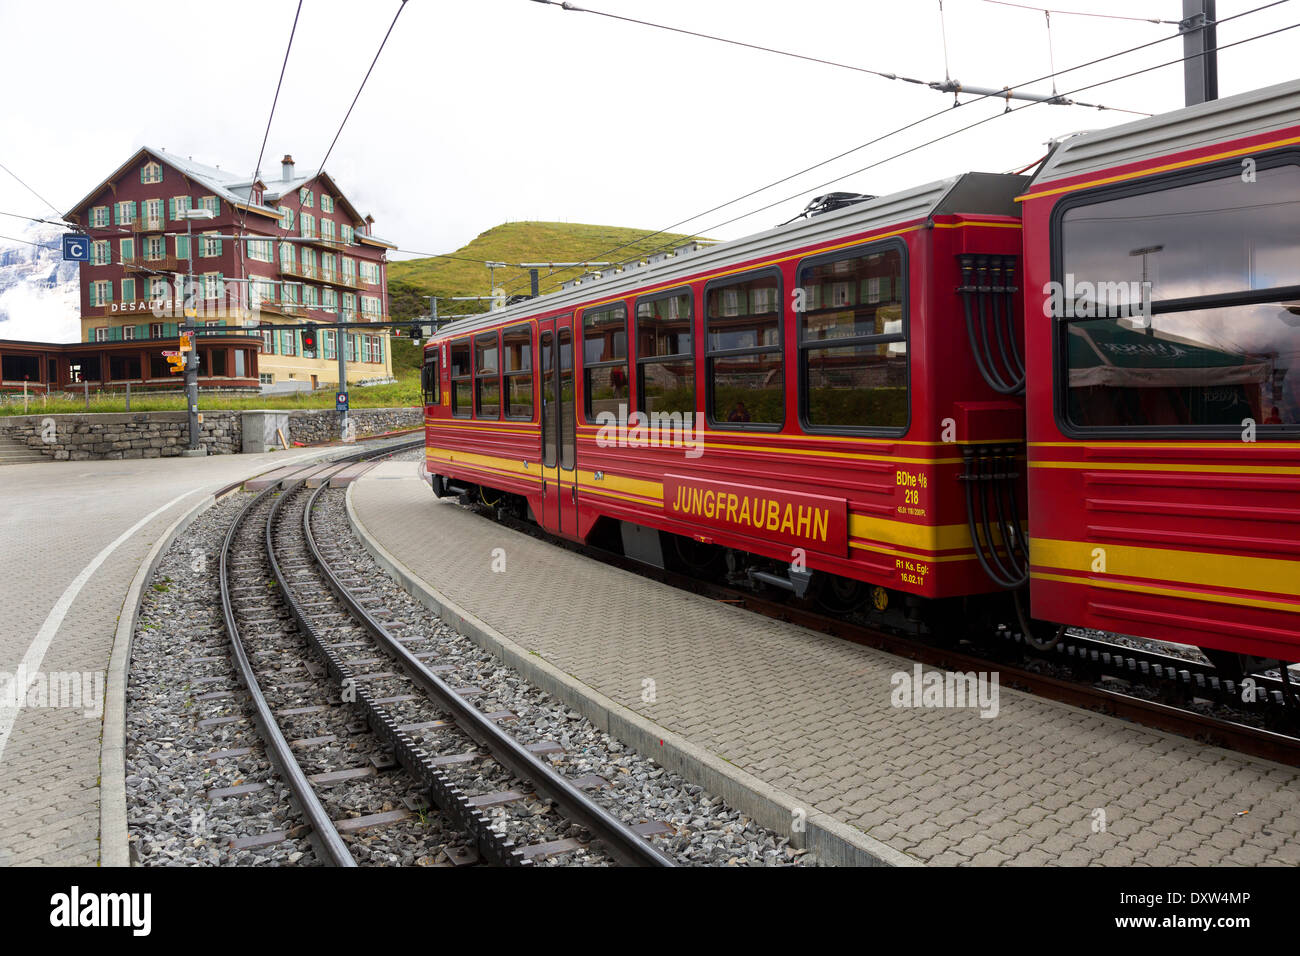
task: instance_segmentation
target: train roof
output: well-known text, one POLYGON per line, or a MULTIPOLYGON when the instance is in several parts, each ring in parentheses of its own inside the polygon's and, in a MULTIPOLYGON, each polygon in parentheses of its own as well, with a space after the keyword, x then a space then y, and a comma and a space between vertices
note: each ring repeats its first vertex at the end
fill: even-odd
POLYGON ((776 251, 807 246, 922 219, 949 214, 1020 216, 1014 199, 1028 186, 1028 176, 972 172, 878 197, 738 239, 693 249, 689 245, 678 253, 652 257, 653 262, 634 263, 552 293, 442 326, 437 335, 463 334, 502 322, 589 301, 594 295, 601 298, 632 294, 639 288, 661 285, 731 263, 759 258, 776 251))
POLYGON ((1033 178, 1031 188, 1049 182, 1110 169, 1127 164, 1243 137, 1300 125, 1300 79, 1208 102, 1100 130, 1077 134, 1058 142, 1033 178))

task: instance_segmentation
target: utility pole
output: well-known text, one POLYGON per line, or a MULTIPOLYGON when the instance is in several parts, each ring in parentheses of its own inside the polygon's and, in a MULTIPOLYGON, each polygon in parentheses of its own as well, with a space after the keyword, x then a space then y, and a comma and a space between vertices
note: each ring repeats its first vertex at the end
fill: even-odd
POLYGON ((205 452, 200 442, 198 411, 198 356, 195 320, 197 312, 195 297, 193 266, 194 257, 192 223, 194 219, 213 219, 215 214, 209 209, 201 207, 180 210, 187 223, 187 286, 183 306, 184 321, 181 333, 189 338, 190 350, 186 355, 185 378, 186 400, 188 415, 188 447, 184 453, 188 457, 203 456, 205 452), (193 301, 196 307, 191 307, 193 301))
POLYGON ((1215 0, 1183 0, 1183 18, 1178 27, 1184 39, 1185 106, 1189 106, 1218 99, 1217 66, 1217 37, 1215 0))

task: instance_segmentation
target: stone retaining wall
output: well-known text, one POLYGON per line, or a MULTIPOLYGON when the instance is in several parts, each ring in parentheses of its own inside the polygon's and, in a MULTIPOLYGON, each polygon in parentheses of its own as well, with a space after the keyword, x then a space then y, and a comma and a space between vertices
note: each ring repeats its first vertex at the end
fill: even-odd
MULTIPOLYGON (((188 419, 184 411, 161 412, 39 415, 0 417, 0 433, 57 460, 84 460, 170 457, 179 455, 188 445, 188 419)), ((212 410, 204 412, 199 442, 212 454, 236 454, 242 449, 242 410, 212 410)), ((349 416, 355 424, 357 437, 418 426, 423 422, 421 408, 352 409, 349 416)), ((327 409, 290 411, 288 442, 314 443, 340 439, 337 412, 327 409)))

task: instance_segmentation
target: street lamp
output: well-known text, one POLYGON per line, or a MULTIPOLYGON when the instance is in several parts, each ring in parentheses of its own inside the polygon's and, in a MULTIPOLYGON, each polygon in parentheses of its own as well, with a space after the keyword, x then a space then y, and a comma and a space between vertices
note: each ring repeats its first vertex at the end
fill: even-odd
POLYGON ((188 444, 187 455, 200 456, 204 454, 199 438, 197 365, 198 361, 194 320, 198 311, 189 304, 194 296, 193 275, 193 245, 192 222, 196 220, 212 220, 216 214, 206 207, 179 209, 179 216, 187 221, 187 283, 183 302, 184 318, 183 331, 190 338, 190 352, 186 355, 185 376, 186 400, 188 411, 188 444))

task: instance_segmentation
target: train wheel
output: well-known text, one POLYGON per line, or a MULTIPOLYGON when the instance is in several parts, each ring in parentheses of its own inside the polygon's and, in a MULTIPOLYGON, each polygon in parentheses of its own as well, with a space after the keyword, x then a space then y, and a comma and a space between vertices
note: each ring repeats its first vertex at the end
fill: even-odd
POLYGON ((863 582, 832 574, 818 575, 818 583, 814 598, 819 607, 828 613, 837 615, 849 613, 857 609, 867 599, 869 587, 863 582))
POLYGON ((721 572, 723 565, 722 555, 716 546, 679 535, 673 535, 673 552, 679 570, 697 577, 710 578, 717 576, 721 572))
POLYGON ((1214 666, 1221 680, 1232 680, 1239 683, 1249 673, 1250 663, 1244 655, 1238 653, 1201 647, 1201 651, 1214 666))

